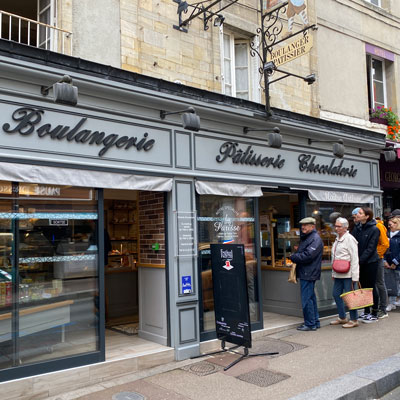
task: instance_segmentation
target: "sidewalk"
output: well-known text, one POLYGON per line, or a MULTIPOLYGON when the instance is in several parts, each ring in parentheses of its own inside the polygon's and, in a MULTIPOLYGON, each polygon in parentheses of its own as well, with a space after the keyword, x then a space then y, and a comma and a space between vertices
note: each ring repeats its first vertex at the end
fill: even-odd
POLYGON ((321 329, 314 332, 300 332, 295 329, 283 330, 268 336, 258 337, 254 340, 251 353, 279 351, 279 355, 273 356, 251 357, 240 362, 224 373, 223 368, 239 356, 230 353, 171 363, 104 382, 100 384, 49 398, 53 400, 69 400, 76 399, 87 400, 152 399, 156 400, 215 399, 228 398, 232 400, 272 399, 276 400, 345 399, 371 399, 378 398, 388 391, 400 385, 400 342, 398 338, 400 323, 400 312, 392 311, 387 318, 371 324, 361 324, 358 328, 344 329, 340 326, 329 326, 330 319, 323 320, 321 329))

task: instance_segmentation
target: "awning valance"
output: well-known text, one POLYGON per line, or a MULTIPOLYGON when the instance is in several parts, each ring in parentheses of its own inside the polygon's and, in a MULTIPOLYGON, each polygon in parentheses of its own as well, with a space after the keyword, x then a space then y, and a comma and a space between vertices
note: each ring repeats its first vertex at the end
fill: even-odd
POLYGON ((68 185, 82 187, 120 189, 134 190, 155 191, 172 191, 172 178, 159 177, 128 174, 68 168, 64 168, 24 164, 4 163, 0 163, 0 180, 20 182, 49 184, 60 185, 68 185))
POLYGON ((196 181, 195 185, 197 193, 201 195, 215 195, 235 197, 259 197, 263 196, 261 186, 255 185, 238 184, 222 182, 196 181))
POLYGON ((374 202, 374 198, 372 194, 359 193, 353 192, 343 192, 323 190, 319 190, 309 189, 308 192, 310 200, 318 201, 331 202, 350 203, 359 204, 369 204, 374 202))

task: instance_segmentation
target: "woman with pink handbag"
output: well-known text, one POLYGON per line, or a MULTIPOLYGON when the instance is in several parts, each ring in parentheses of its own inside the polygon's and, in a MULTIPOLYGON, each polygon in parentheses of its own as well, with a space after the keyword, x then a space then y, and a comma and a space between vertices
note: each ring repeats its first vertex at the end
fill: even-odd
POLYGON ((358 315, 357 310, 350 310, 350 321, 346 317, 346 313, 344 303, 340 295, 352 290, 352 282, 357 283, 359 279, 359 270, 358 241, 348 231, 349 223, 347 219, 339 217, 335 222, 335 230, 338 236, 332 247, 332 278, 334 279, 333 294, 337 307, 339 317, 335 320, 331 321, 330 325, 342 325, 343 328, 353 328, 359 326, 357 319, 358 315))

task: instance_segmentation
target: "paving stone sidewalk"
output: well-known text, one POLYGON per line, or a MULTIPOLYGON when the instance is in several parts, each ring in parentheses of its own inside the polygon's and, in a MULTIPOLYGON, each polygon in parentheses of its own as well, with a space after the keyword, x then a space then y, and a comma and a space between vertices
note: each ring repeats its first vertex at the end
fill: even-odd
POLYGON ((74 399, 89 400, 131 400, 146 399, 157 400, 166 399, 191 400, 228 398, 232 400, 275 399, 273 400, 352 399, 377 399, 396 387, 400 385, 400 342, 397 338, 400 325, 400 312, 391 312, 388 318, 369 324, 361 324, 358 328, 344 329, 340 326, 329 326, 329 320, 324 321, 321 328, 314 332, 299 332, 295 328, 255 339, 250 353, 279 351, 278 355, 246 358, 225 372, 223 368, 237 358, 238 354, 226 353, 197 359, 171 363, 72 392, 54 396, 51 400, 70 400, 74 399))

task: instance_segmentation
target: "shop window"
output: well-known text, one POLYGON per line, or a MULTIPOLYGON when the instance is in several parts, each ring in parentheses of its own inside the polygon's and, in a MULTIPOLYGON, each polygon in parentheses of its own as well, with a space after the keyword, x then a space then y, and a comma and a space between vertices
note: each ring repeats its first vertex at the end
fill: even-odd
POLYGON ((300 232, 298 221, 300 220, 297 194, 271 193, 264 193, 263 197, 259 199, 260 221, 260 233, 261 259, 262 267, 271 267, 275 268, 284 267, 290 263, 289 256, 295 251, 295 247, 298 245, 300 232))
MULTIPOLYGON (((270 193, 264 193, 263 197, 259 199, 260 229, 261 263, 262 269, 275 269, 284 268, 291 264, 290 255, 295 252, 300 240, 300 227, 299 222, 300 218, 298 194, 270 193)), ((331 263, 331 253, 332 245, 336 238, 334 227, 335 220, 340 216, 349 219, 349 230, 351 231, 353 227, 351 216, 351 212, 357 205, 351 204, 331 203, 327 202, 307 201, 306 210, 306 215, 316 218, 316 228, 324 243, 322 264, 329 266, 331 263)))
POLYGON ((379 106, 384 107, 386 106, 386 66, 385 60, 380 59, 372 56, 367 54, 367 78, 368 82, 369 102, 369 109, 375 109, 379 106))
POLYGON ((215 331, 214 305, 211 264, 211 255, 210 244, 227 243, 244 244, 245 248, 246 271, 247 275, 250 315, 251 322, 259 321, 259 307, 257 275, 257 262, 255 246, 255 229, 254 200, 250 198, 239 198, 205 195, 199 197, 198 217, 197 215, 199 242, 199 268, 202 299, 201 332, 215 331))
POLYGON ((259 87, 257 78, 258 74, 257 65, 257 59, 250 56, 250 40, 236 37, 233 33, 222 32, 222 39, 221 53, 222 63, 222 73, 223 93, 227 95, 253 101, 260 101, 259 87))
POLYGON ((351 232, 354 227, 354 223, 352 219, 352 210, 357 207, 362 206, 370 206, 367 204, 350 204, 309 201, 307 203, 307 216, 313 216, 316 220, 316 228, 324 243, 322 264, 331 264, 331 257, 332 245, 336 238, 334 227, 334 223, 339 216, 346 218, 349 222, 349 231, 351 232))
POLYGON ((0 369, 42 362, 69 356, 79 355, 99 350, 98 329, 99 306, 98 293, 98 279, 97 202, 94 189, 33 184, 0 182, 0 369))

